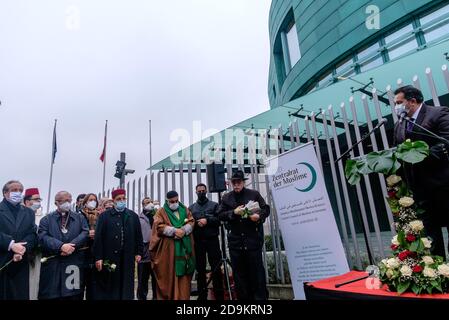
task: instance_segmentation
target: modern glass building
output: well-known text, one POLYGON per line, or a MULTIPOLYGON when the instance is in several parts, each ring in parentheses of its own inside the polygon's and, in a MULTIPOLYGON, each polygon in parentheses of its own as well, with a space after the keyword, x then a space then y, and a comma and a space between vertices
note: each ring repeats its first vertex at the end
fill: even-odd
POLYGON ((394 88, 411 83, 423 91, 426 102, 431 105, 449 105, 449 2, 440 0, 273 0, 269 14, 270 62, 268 86, 269 110, 249 119, 245 119, 213 136, 192 145, 156 163, 151 169, 158 172, 153 184, 176 184, 175 174, 190 171, 204 172, 209 161, 222 161, 234 168, 238 166, 251 174, 264 172, 263 157, 285 151, 302 143, 313 142, 325 176, 327 188, 350 262, 360 266, 356 239, 365 233, 365 242, 372 256, 383 257, 390 240, 392 217, 384 202, 385 182, 377 177, 369 177, 356 188, 346 186, 342 165, 334 162, 354 141, 367 132, 384 117, 389 121, 378 133, 354 151, 356 155, 391 147, 391 133, 396 117, 392 112, 394 88), (254 144, 259 151, 251 154, 254 144))
POLYGON ((386 0, 382 1, 360 0, 355 1, 347 0, 274 0, 271 7, 269 25, 271 48, 272 48, 268 92, 272 108, 285 104, 307 94, 327 87, 345 78, 359 75, 407 56, 427 49, 449 39, 449 5, 448 1, 414 0, 386 0))

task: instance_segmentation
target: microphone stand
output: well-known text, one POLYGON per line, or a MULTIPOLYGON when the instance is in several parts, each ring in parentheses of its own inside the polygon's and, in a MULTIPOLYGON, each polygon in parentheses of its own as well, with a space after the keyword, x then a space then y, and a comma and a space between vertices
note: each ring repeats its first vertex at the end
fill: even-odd
POLYGON ((368 138, 371 134, 377 130, 388 121, 384 118, 383 119, 379 121, 377 125, 371 130, 364 135, 362 137, 359 141, 357 141, 347 150, 338 158, 336 159, 334 163, 336 163, 342 159, 347 157, 351 151, 353 151, 356 146, 357 146, 368 138))
MULTIPOLYGON (((226 282, 226 287, 222 289, 228 290, 229 300, 233 300, 232 290, 231 285, 229 268, 233 269, 231 263, 227 255, 226 251, 225 232, 224 223, 220 220, 220 226, 221 248, 221 254, 222 256, 220 261, 214 268, 211 273, 211 277, 206 284, 206 288, 208 288, 213 279, 215 272, 221 272, 221 267, 223 264, 225 278, 226 282)), ((218 192, 219 205, 221 203, 221 192, 218 192)))
POLYGON ((436 134, 417 123, 410 120, 410 118, 405 116, 405 117, 400 118, 404 120, 408 123, 411 123, 426 133, 427 134, 425 134, 418 132, 414 132, 412 131, 409 133, 420 134, 425 136, 429 136, 442 142, 448 146, 449 146, 449 140, 436 134))
POLYGON ((335 288, 338 288, 345 285, 352 283, 369 278, 370 276, 374 274, 374 271, 372 270, 370 271, 369 271, 368 275, 351 280, 341 283, 335 284, 335 288))

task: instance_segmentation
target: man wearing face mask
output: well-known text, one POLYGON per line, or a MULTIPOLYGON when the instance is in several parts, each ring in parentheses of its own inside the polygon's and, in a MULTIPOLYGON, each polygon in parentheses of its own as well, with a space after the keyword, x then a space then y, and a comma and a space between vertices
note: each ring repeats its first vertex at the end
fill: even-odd
POLYGON ((138 277, 137 300, 147 300, 148 290, 148 282, 151 275, 152 293, 152 299, 155 300, 156 298, 156 282, 153 271, 151 267, 151 262, 149 248, 149 244, 151 239, 151 235, 152 227, 154 219, 154 215, 156 211, 155 206, 152 201, 149 197, 145 197, 142 201, 142 205, 143 209, 139 216, 143 238, 144 252, 142 259, 138 265, 138 277))
POLYGON ((87 194, 79 194, 76 199, 75 207, 75 211, 81 214, 82 213, 81 211, 83 207, 83 203, 82 205, 84 199, 86 195, 87 194))
POLYGON ((238 170, 232 175, 231 182, 234 191, 226 193, 223 197, 218 210, 220 219, 229 223, 228 243, 238 300, 266 300, 268 297, 266 286, 265 270, 262 258, 262 248, 264 240, 263 225, 271 210, 261 195, 258 191, 245 188, 245 182, 244 171, 238 170), (245 206, 250 200, 259 203, 260 210, 254 212, 244 219, 243 215, 245 206))
POLYGON ((60 191, 55 196, 55 203, 57 210, 46 215, 40 222, 38 231, 39 243, 42 250, 41 271, 39 285, 39 300, 82 300, 83 296, 84 280, 85 248, 88 238, 88 225, 86 219, 81 215, 71 210, 72 206, 72 198, 71 194, 65 191, 60 191))
POLYGON ((404 178, 412 192, 416 203, 426 211, 420 218, 424 223, 426 234, 432 238, 432 253, 445 258, 444 242, 442 232, 442 226, 449 226, 449 147, 439 140, 432 137, 414 124, 418 124, 429 130, 435 134, 449 140, 449 107, 429 106, 423 103, 423 95, 420 90, 412 86, 404 86, 395 91, 395 108, 398 115, 408 117, 411 121, 401 120, 395 124, 394 133, 394 145, 399 145, 409 138, 413 141, 420 140, 424 141, 430 146, 430 155, 423 161, 413 165, 403 162, 399 174, 404 178))
POLYGON ((143 240, 139 218, 136 213, 126 208, 126 191, 123 189, 117 189, 112 192, 112 196, 114 203, 114 208, 107 210, 100 215, 97 221, 93 250, 97 272, 96 277, 95 299, 104 300, 134 300, 134 293, 135 263, 139 263, 143 254, 143 240), (117 266, 111 269, 111 265, 117 266))
MULTIPOLYGON (((41 263, 40 264, 41 254, 34 251, 29 253, 30 265, 30 300, 37 300, 38 296, 39 282, 40 269, 41 263)), ((25 207, 31 208, 35 214, 35 224, 38 225, 43 215, 41 210, 42 206, 41 207, 42 200, 38 188, 30 188, 25 190, 24 203, 25 207)))
POLYGON ((212 271, 215 271, 212 276, 215 300, 223 300, 223 282, 221 268, 216 269, 221 259, 221 253, 219 241, 219 231, 220 221, 218 217, 218 203, 212 201, 207 198, 207 188, 205 184, 201 183, 196 186, 197 201, 189 207, 195 220, 194 237, 198 290, 199 293, 198 300, 207 300, 206 263, 206 253, 212 271))
POLYGON ((21 205, 22 200, 23 186, 19 181, 12 180, 6 183, 3 187, 2 191, 4 199, 0 204, 0 268, 3 268, 0 274, 0 300, 28 300, 30 296, 29 287, 29 263, 27 254, 33 250, 37 244, 36 227, 34 220, 34 211, 21 205))
POLYGON ((179 201, 179 197, 177 191, 169 191, 166 196, 166 201, 163 207, 158 210, 154 218, 150 248, 150 255, 156 279, 158 300, 190 300, 191 281, 195 268, 195 263, 192 232, 194 225, 194 220, 190 211, 186 206, 179 201))

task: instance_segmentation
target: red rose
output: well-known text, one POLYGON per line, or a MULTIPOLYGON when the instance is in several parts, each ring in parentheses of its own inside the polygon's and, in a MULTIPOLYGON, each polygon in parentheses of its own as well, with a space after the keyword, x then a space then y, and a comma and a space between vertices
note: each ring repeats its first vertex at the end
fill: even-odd
POLYGON ((414 242, 416 240, 416 236, 412 234, 408 234, 406 237, 406 240, 409 242, 414 242))
POLYGON ((408 256, 412 258, 416 258, 417 257, 417 253, 416 252, 408 251, 408 256))
POLYGON ((392 190, 390 191, 388 191, 388 197, 391 198, 395 198, 396 196, 396 191, 392 190))
POLYGON ((397 250, 399 246, 394 244, 392 244, 391 247, 392 250, 395 251, 397 250))
POLYGON ((417 265, 413 267, 412 270, 414 273, 418 273, 423 271, 423 268, 419 265, 417 265))
POLYGON ((405 260, 408 256, 409 255, 409 251, 407 250, 400 252, 398 256, 398 257, 401 261, 405 260))

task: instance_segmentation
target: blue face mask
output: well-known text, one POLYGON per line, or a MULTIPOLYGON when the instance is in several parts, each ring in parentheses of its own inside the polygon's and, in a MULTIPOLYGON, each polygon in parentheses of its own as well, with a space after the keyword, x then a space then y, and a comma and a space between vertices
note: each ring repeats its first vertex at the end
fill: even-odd
POLYGON ((126 201, 119 201, 114 204, 116 210, 120 212, 125 210, 126 206, 126 201))

